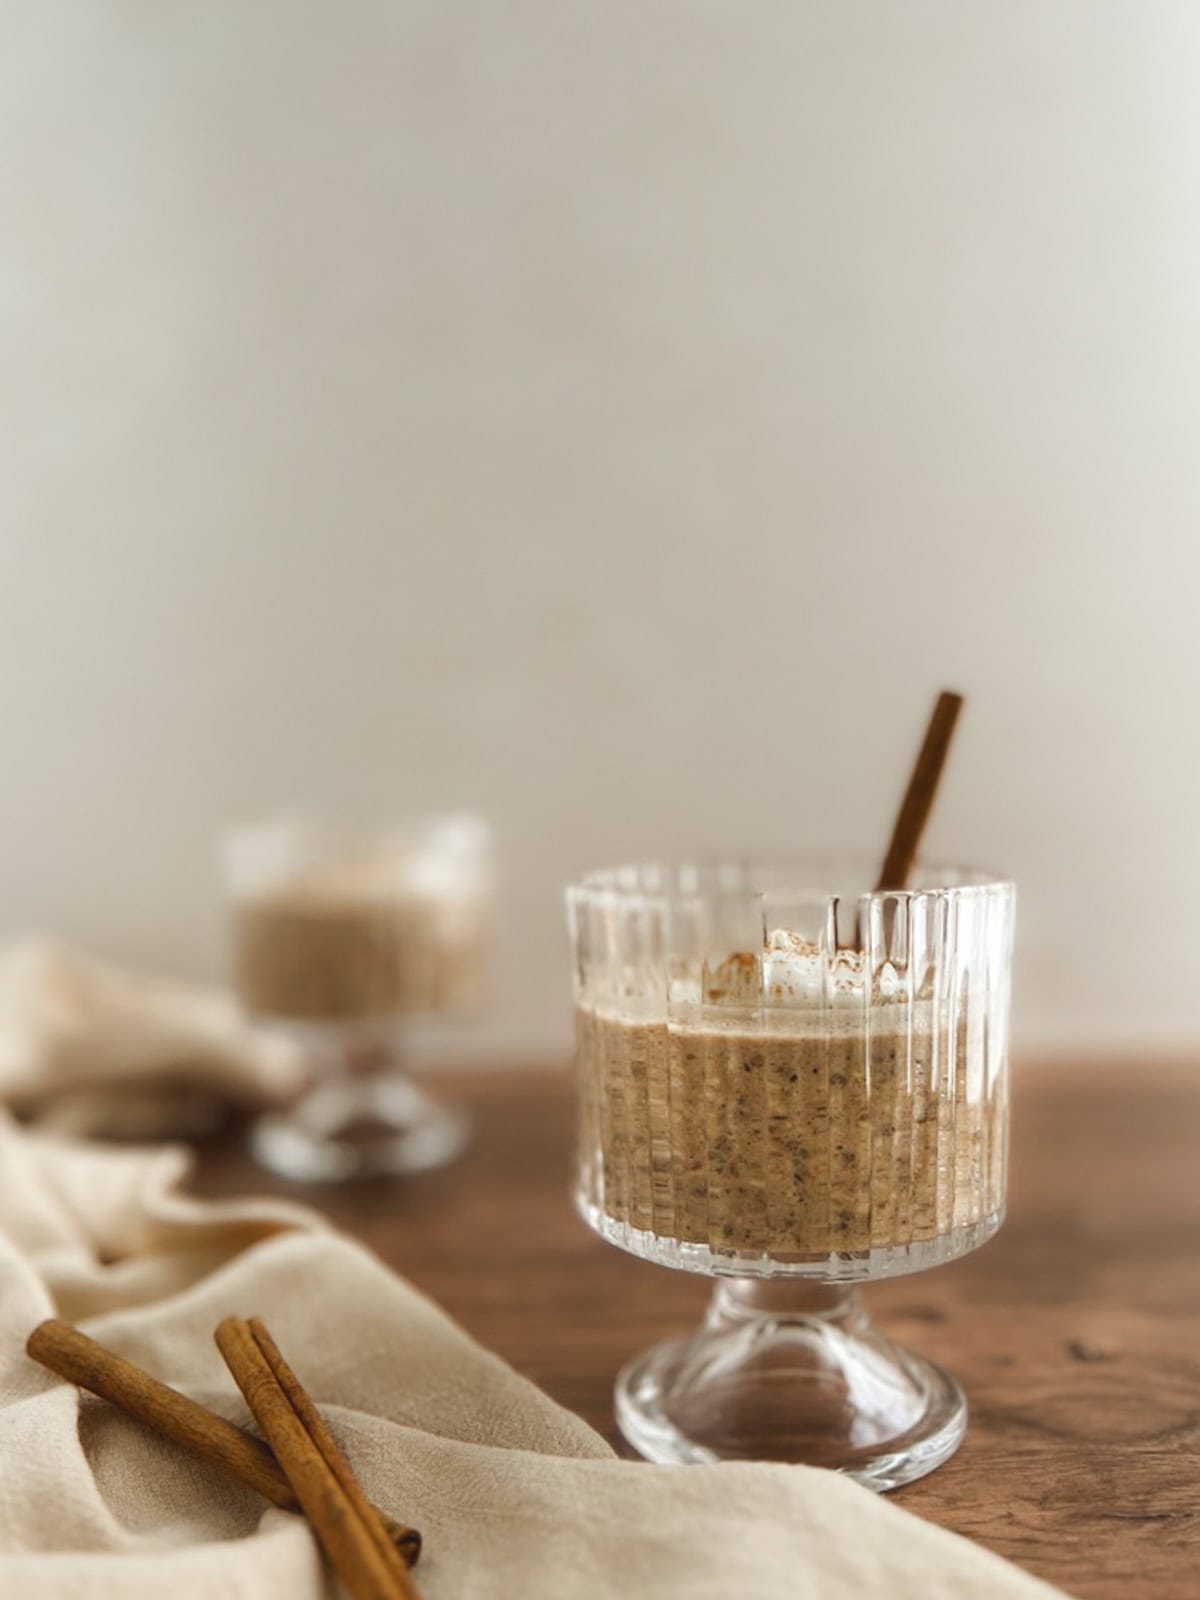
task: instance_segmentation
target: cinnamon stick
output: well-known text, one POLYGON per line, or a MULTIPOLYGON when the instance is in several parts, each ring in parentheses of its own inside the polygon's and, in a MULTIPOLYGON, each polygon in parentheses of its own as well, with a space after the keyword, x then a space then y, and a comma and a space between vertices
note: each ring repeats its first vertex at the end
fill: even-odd
MULTIPOLYGON (((284 1510, 301 1511, 300 1503, 267 1444, 165 1384, 60 1319, 48 1319, 33 1330, 25 1346, 30 1357, 59 1376, 119 1407, 157 1432, 188 1449, 216 1469, 247 1486, 284 1510)), ((421 1534, 378 1513, 406 1566, 415 1565, 421 1550, 421 1534)))
MULTIPOLYGON (((388 1536, 379 1513, 370 1503, 324 1419, 260 1319, 253 1317, 246 1324, 281 1389, 355 1511, 396 1581, 403 1586, 408 1573, 388 1536)), ((412 1592, 401 1587, 401 1593, 412 1592)))
POLYGON ((875 886, 875 893, 905 889, 917 854, 921 837, 932 808, 958 716, 963 704, 962 695, 942 690, 936 702, 899 811, 895 821, 887 852, 875 886))
POLYGON ((215 1339, 230 1371, 263 1432, 332 1565, 354 1600, 413 1600, 418 1594, 405 1568, 401 1576, 385 1562, 377 1544, 280 1385, 247 1322, 231 1316, 218 1324, 215 1339))

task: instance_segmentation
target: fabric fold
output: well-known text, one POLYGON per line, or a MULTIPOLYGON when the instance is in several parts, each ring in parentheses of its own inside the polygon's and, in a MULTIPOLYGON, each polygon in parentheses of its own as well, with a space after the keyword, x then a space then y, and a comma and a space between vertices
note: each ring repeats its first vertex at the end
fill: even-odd
POLYGON ((32 1122, 69 1134, 153 1138, 199 1131, 213 1123, 230 1103, 253 1107, 288 1101, 304 1088, 310 1071, 297 1045, 277 1032, 255 1028, 243 1015, 233 995, 223 988, 120 967, 52 939, 28 938, 0 948, 0 1100, 32 1122))

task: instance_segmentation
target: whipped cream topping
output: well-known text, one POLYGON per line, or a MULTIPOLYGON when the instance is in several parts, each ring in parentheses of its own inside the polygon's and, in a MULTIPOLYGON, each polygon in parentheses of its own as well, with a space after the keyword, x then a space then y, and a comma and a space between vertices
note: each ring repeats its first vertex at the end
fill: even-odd
MULTIPOLYGON (((670 984, 670 1000, 672 1004, 805 1009, 840 1000, 861 1002, 868 980, 863 952, 844 948, 832 953, 786 928, 769 931, 760 952, 736 951, 714 968, 705 969, 703 976, 678 976, 670 984)), ((897 975, 887 966, 875 975, 875 998, 889 998, 903 988, 897 975)))

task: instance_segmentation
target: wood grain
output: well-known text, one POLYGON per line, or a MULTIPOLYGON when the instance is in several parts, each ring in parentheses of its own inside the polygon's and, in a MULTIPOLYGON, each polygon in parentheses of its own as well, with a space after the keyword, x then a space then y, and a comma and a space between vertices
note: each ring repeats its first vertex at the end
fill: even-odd
MULTIPOLYGON (((950 1366, 968 1391, 972 1417, 964 1447, 943 1469, 894 1496, 908 1509, 978 1541, 1086 1600, 1184 1600, 1200 1589, 1200 1063, 1083 1062, 1044 1067, 1026 1063, 1016 1074, 1009 1221, 990 1245, 952 1266, 869 1288, 868 1303, 882 1328, 950 1366)), ((258 1172, 232 1137, 203 1148, 197 1186, 211 1195, 256 1190, 300 1195, 371 1246, 480 1339, 617 1444, 611 1409, 611 1377, 630 1353, 695 1323, 710 1291, 706 1281, 640 1262, 600 1242, 574 1217, 567 1196, 573 1106, 569 1073, 541 1069, 441 1074, 437 1091, 470 1106, 476 1117, 475 1143, 455 1167, 414 1180, 300 1191, 258 1172)))

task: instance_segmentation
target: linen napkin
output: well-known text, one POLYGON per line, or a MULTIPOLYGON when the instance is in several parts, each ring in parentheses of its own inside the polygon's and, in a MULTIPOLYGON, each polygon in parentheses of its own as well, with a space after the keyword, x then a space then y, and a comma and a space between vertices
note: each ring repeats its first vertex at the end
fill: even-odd
POLYGON ((658 1600, 860 1600, 1036 1600, 1059 1592, 829 1471, 763 1464, 668 1468, 618 1460, 601 1437, 475 1343, 423 1296, 308 1210, 279 1201, 200 1202, 177 1192, 189 1162, 183 1151, 115 1149, 22 1130, 0 1111, 0 1594, 7 1600, 158 1600, 319 1599, 335 1592, 304 1519, 275 1509, 99 1400, 84 1396, 27 1360, 23 1342, 35 1322, 56 1313, 233 1421, 250 1420, 212 1342, 212 1328, 226 1314, 260 1314, 329 1420, 373 1500, 426 1537, 418 1578, 427 1600, 594 1600, 648 1596, 658 1600))
POLYGON ((27 1118, 66 1132, 148 1138, 197 1132, 216 1119, 228 1101, 252 1106, 289 1099, 304 1085, 306 1070, 297 1047, 275 1034, 251 1027, 241 1016, 234 997, 222 989, 123 969, 49 940, 25 940, 0 951, 0 1098, 27 1118))

